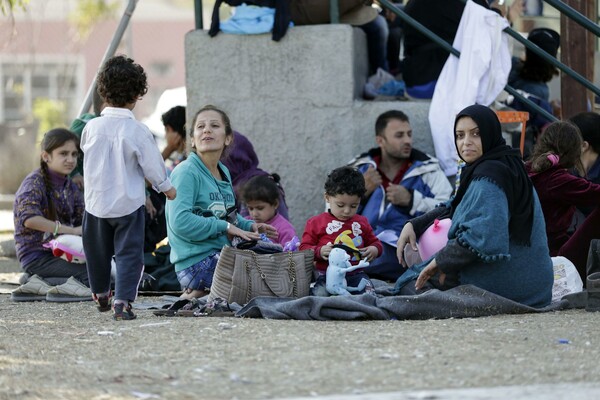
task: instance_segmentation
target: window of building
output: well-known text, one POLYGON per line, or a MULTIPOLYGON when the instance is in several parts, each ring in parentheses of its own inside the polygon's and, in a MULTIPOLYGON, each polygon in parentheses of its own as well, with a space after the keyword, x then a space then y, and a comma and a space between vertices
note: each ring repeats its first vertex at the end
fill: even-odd
POLYGON ((32 116, 32 111, 35 100, 41 98, 62 101, 66 106, 66 119, 72 118, 78 111, 79 104, 77 102, 82 96, 84 84, 83 79, 83 61, 76 59, 65 60, 63 56, 58 60, 46 59, 40 60, 41 56, 36 56, 33 62, 29 60, 13 60, 5 58, 0 59, 0 123, 30 120, 32 116))

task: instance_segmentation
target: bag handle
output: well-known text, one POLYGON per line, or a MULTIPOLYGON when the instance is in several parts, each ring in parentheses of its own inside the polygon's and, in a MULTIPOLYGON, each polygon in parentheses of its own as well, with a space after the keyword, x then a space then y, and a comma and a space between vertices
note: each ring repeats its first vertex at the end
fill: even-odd
MULTIPOLYGON (((298 297, 298 290, 297 285, 296 272, 295 268, 296 264, 293 258, 292 252, 288 252, 288 267, 287 267, 289 279, 292 284, 293 293, 293 297, 296 298, 298 297)), ((260 277, 271 292, 275 294, 275 292, 270 286, 266 278, 266 274, 262 270, 259 265, 256 253, 250 250, 241 250, 244 252, 250 253, 255 267, 259 273, 260 277)), ((248 279, 248 286, 246 302, 247 303, 251 300, 252 284, 250 274, 250 266, 248 261, 244 261, 244 267, 245 267, 248 279)))

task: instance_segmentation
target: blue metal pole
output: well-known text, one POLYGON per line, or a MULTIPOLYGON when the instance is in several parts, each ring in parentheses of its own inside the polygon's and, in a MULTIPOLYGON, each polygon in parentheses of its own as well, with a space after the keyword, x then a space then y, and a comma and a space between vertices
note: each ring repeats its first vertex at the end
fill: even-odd
POLYGON ((195 0, 194 4, 195 14, 195 29, 198 30, 202 30, 203 28, 203 15, 202 4, 202 0, 195 0))
POLYGON ((330 23, 334 24, 338 24, 339 22, 339 7, 338 0, 330 0, 330 23))

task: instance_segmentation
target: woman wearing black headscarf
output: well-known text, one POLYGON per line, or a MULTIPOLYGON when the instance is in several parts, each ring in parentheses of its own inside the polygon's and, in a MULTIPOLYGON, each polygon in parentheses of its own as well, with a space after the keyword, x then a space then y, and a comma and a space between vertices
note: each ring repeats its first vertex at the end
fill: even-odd
POLYGON ((553 280, 552 264, 545 235, 545 225, 539 201, 524 167, 519 151, 506 145, 501 133, 501 126, 495 113, 485 106, 473 105, 462 110, 455 119, 455 145, 459 156, 466 164, 462 171, 460 184, 455 197, 446 204, 410 221, 405 226, 398 241, 398 259, 406 267, 403 255, 404 246, 408 244, 416 251, 416 240, 434 220, 449 217, 452 221, 448 234, 448 243, 431 258, 411 267, 398 281, 396 286, 401 294, 408 294, 413 287, 417 292, 434 287, 443 289, 460 284, 471 284, 523 304, 536 307, 548 305, 551 300, 553 280))

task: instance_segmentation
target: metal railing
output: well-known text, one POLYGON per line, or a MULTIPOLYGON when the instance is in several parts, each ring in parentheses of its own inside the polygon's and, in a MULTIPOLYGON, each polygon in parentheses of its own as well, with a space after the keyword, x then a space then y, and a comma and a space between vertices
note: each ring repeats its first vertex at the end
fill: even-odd
MULTIPOLYGON (((546 52, 530 41, 524 38, 517 32, 508 26, 504 31, 517 41, 551 64, 600 97, 600 89, 581 75, 546 52)), ((405 22, 413 27, 432 41, 456 57, 460 57, 460 52, 423 25, 411 17, 401 9, 397 8, 390 0, 378 0, 379 4, 384 8, 389 10, 395 14, 405 22)), ((571 19, 598 37, 600 37, 600 27, 576 10, 559 0, 543 0, 563 14, 571 19)), ((504 90, 522 102, 531 110, 537 112, 550 121, 556 121, 557 118, 544 109, 521 94, 509 85, 506 85, 504 90)), ((202 14, 202 0, 195 0, 195 11, 196 29, 203 29, 202 14)), ((330 0, 330 7, 331 23, 339 23, 339 7, 338 0, 330 0)), ((466 3, 467 0, 460 0, 466 3)))
MULTIPOLYGON (((553 57, 539 47, 523 37, 511 28, 508 27, 503 30, 509 35, 539 56, 553 65, 600 97, 600 89, 581 75, 553 57)), ((405 22, 416 29, 435 43, 456 57, 460 57, 460 52, 427 28, 397 7, 391 2, 387 0, 379 0, 379 3, 385 8, 393 12, 405 22)), ((599 37, 600 37, 600 28, 586 17, 571 7, 558 0, 543 0, 557 9, 562 13, 599 37)), ((509 85, 506 85, 504 90, 521 101, 532 110, 541 114, 550 121, 557 121, 556 117, 522 95, 509 85)), ((329 0, 333 3, 337 3, 337 0, 329 0)), ((468 0, 460 0, 465 2, 468 0)))

